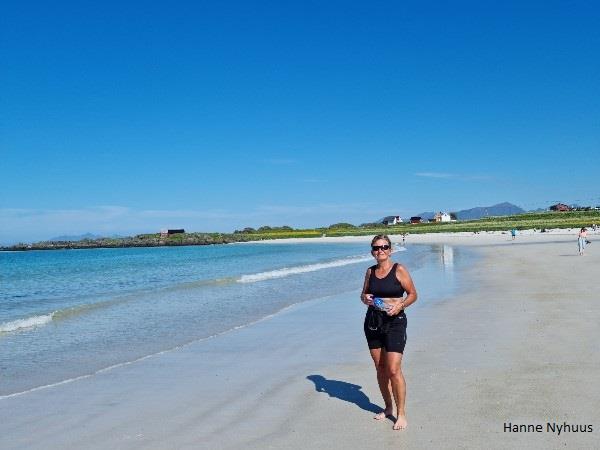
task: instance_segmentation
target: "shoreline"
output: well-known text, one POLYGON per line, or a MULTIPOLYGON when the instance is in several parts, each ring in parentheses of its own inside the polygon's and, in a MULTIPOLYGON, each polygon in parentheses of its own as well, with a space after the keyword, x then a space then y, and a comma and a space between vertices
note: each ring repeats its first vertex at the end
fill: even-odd
MULTIPOLYGON (((405 238, 405 244, 448 244, 466 246, 486 246, 505 242, 513 244, 522 243, 540 243, 554 241, 565 242, 571 240, 577 240, 578 229, 551 229, 544 232, 529 230, 520 230, 514 240, 511 237, 510 233, 505 231, 484 231, 476 233, 470 232, 430 233, 407 234, 405 238)), ((325 243, 361 242, 370 243, 374 235, 358 236, 340 236, 312 238, 292 238, 242 242, 236 244, 253 244, 260 243, 267 244, 288 243, 295 244, 320 242, 325 243)), ((393 244, 398 245, 402 243, 403 234, 388 234, 393 244)), ((600 236, 600 230, 593 231, 588 230, 588 237, 600 236)))
MULTIPOLYGON (((228 234, 215 233, 219 238, 196 242, 186 241, 155 241, 139 242, 127 244, 119 243, 104 244, 93 241, 86 242, 78 241, 67 241, 44 245, 38 245, 44 243, 20 244, 9 246, 0 246, 0 253, 14 253, 40 251, 79 250, 137 248, 191 247, 199 246, 268 243, 286 242, 290 243, 313 242, 362 242, 367 240, 378 232, 385 232, 385 230, 379 230, 368 234, 363 233, 355 235, 333 236, 327 236, 324 232, 322 236, 300 237, 288 237, 261 239, 254 240, 242 238, 236 239, 227 238, 228 234)), ((389 236, 401 240, 403 235, 412 239, 417 238, 417 242, 422 240, 439 242, 449 237, 489 236, 510 235, 509 231, 462 231, 410 233, 410 230, 399 233, 392 233, 398 230, 390 230, 389 236)), ((579 232, 579 228, 553 228, 542 231, 535 228, 518 230, 518 235, 522 236, 541 235, 567 235, 579 232)), ((593 231, 589 228, 588 233, 592 235, 600 235, 600 229, 593 231)), ((199 233, 189 233, 194 236, 199 233)))
MULTIPOLYGON (((405 432, 393 432, 389 421, 374 422, 371 415, 381 402, 361 327, 364 310, 352 295, 346 294, 305 302, 248 327, 83 380, 0 401, 4 407, 0 416, 2 448, 204 448, 261 448, 388 447, 401 443, 411 448, 511 448, 525 446, 534 448, 591 447, 600 425, 600 417, 595 407, 600 399, 593 386, 600 366, 596 343, 600 306, 595 298, 599 283, 594 275, 600 256, 590 251, 583 258, 576 255, 574 235, 539 237, 497 235, 482 239, 479 233, 474 240, 453 236, 442 244, 473 247, 483 257, 457 277, 461 295, 419 300, 422 307, 409 310, 409 339, 403 367, 408 383, 407 409, 410 427, 405 432), (507 433, 502 424, 563 423, 593 425, 592 433, 507 433)), ((435 243, 422 238, 421 244, 435 243)))

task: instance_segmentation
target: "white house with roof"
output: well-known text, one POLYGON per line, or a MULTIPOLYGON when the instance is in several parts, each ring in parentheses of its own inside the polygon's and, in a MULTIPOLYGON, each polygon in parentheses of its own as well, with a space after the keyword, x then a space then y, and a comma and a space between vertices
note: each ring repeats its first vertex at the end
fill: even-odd
POLYGON ((387 225, 395 225, 403 222, 402 218, 399 216, 385 216, 381 221, 382 224, 387 225))
POLYGON ((443 212, 439 212, 435 214, 434 219, 435 222, 449 222, 451 221, 451 217, 449 213, 443 212))

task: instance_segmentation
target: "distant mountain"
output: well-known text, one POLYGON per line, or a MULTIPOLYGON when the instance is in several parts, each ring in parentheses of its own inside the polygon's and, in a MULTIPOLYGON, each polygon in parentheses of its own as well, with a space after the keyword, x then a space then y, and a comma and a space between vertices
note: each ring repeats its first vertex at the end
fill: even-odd
POLYGON ((470 209, 459 211, 457 213, 457 218, 460 220, 471 220, 478 219, 482 217, 493 216, 502 216, 520 214, 525 212, 522 208, 507 202, 496 204, 496 205, 485 207, 477 207, 470 209))
MULTIPOLYGON (((473 220, 489 216, 502 216, 520 214, 526 212, 521 208, 508 202, 504 202, 492 206, 482 207, 477 207, 456 212, 457 218, 459 220, 473 220)), ((424 219, 432 219, 436 212, 425 212, 418 215, 424 219)), ((448 213, 452 211, 444 211, 448 213)))
POLYGON ((419 217, 420 217, 425 220, 431 220, 434 218, 435 212, 425 212, 415 215, 419 217))

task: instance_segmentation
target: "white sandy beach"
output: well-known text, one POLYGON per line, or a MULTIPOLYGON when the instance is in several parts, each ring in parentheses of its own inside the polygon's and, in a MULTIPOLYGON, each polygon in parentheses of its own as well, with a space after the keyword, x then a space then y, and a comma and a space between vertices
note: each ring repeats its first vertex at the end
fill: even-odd
MULTIPOLYGON (((437 301, 421 297, 422 309, 408 310, 409 336, 403 365, 408 386, 407 409, 409 429, 393 432, 391 421, 374 421, 371 417, 381 402, 362 330, 364 307, 355 295, 346 294, 300 304, 252 325, 76 381, 0 400, 0 449, 102 449, 339 448, 576 448, 596 448, 600 429, 600 394, 596 386, 600 372, 600 354, 598 347, 600 315, 599 288, 600 240, 591 234, 592 243, 583 257, 577 256, 576 230, 545 233, 520 233, 515 241, 503 233, 409 235, 406 243, 443 243, 454 246, 468 245, 482 255, 476 264, 458 277, 460 294, 437 301), (547 423, 592 426, 593 432, 547 432, 547 423), (505 432, 504 423, 543 425, 543 432, 505 432)), ((325 239, 370 241, 370 237, 325 239)))

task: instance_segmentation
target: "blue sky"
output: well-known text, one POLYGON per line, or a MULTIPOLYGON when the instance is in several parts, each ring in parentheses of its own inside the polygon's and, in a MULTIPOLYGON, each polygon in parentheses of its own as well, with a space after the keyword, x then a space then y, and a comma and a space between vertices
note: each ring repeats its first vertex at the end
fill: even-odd
POLYGON ((594 2, 421 2, 182 2, 171 5, 143 2, 20 2, 6 5, 0 19, 1 57, 0 145, 2 174, 0 197, 0 243, 38 240, 64 234, 132 234, 176 226, 192 231, 230 231, 248 226, 287 225, 298 227, 324 226, 338 222, 365 223, 390 214, 408 215, 431 210, 456 210, 508 201, 530 210, 556 202, 600 204, 598 173, 600 166, 600 7, 594 2))

